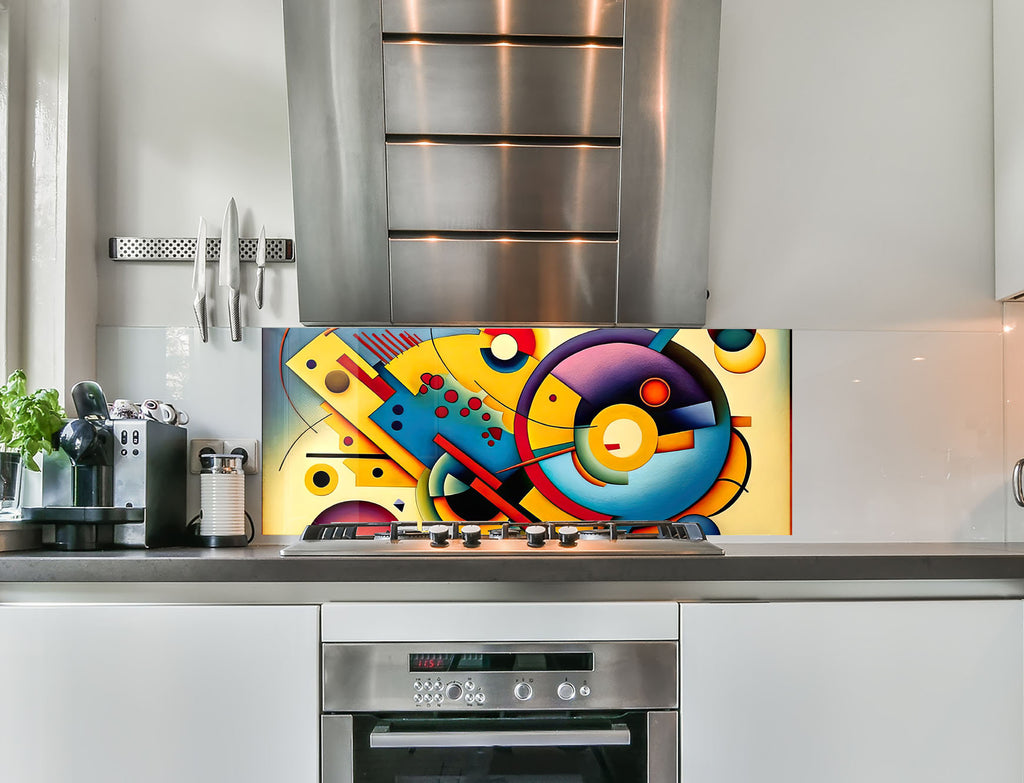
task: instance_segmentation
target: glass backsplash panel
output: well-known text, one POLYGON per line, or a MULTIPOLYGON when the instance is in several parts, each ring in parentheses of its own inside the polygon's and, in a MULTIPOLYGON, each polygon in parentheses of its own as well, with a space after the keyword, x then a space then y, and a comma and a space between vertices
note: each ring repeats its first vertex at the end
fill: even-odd
POLYGON ((263 329, 263 534, 297 534, 310 522, 427 522, 463 520, 480 523, 590 520, 659 521, 700 513, 709 534, 789 534, 791 530, 791 333, 787 330, 597 328, 396 328, 263 329))

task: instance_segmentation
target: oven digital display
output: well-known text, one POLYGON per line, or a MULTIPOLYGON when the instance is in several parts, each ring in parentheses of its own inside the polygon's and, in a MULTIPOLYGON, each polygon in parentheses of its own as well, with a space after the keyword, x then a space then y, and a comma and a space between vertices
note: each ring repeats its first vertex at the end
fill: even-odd
POLYGON ((439 672, 495 672, 594 671, 594 654, 589 652, 518 652, 516 653, 414 653, 409 656, 410 672, 420 673, 439 672))

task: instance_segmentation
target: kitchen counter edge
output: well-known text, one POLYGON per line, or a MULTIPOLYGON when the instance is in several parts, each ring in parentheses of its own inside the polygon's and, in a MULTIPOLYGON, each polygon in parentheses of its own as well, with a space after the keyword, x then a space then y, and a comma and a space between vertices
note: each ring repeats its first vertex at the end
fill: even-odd
POLYGON ((525 555, 494 557, 477 554, 438 557, 366 556, 334 557, 281 557, 281 544, 265 544, 233 549, 202 549, 182 548, 80 552, 33 550, 0 554, 0 582, 339 582, 343 583, 524 582, 709 582, 919 580, 1024 580, 1024 543, 923 543, 917 544, 721 543, 725 556, 525 555))

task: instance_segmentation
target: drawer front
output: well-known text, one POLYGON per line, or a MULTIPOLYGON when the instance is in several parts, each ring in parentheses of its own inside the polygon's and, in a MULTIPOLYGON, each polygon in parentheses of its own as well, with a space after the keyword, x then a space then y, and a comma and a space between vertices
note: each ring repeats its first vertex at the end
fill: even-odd
POLYGON ((623 0, 478 0, 382 0, 383 29, 385 33, 456 34, 558 36, 618 37, 623 36, 623 0))
POLYGON ((500 144, 387 144, 388 221, 390 230, 441 231, 522 231, 617 232, 618 212, 619 149, 615 147, 564 146, 524 146, 500 144))
POLYGON ((395 323, 461 322, 530 323, 614 323, 617 243, 610 241, 395 240, 391 240, 392 300, 395 323))
POLYGON ((621 48, 612 46, 563 46, 500 44, 447 44, 423 42, 384 43, 385 111, 387 133, 579 136, 619 137, 623 58, 621 48))

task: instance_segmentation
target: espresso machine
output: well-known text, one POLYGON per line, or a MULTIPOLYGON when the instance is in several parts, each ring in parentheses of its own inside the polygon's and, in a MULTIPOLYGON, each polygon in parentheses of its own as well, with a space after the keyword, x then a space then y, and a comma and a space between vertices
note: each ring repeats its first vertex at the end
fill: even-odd
POLYGON ((43 525, 43 542, 65 550, 90 550, 117 547, 157 547, 183 544, 186 523, 187 430, 183 427, 147 419, 111 419, 103 390, 93 381, 82 381, 71 390, 77 418, 69 420, 59 434, 59 448, 42 460, 42 506, 22 509, 23 520, 43 525))

